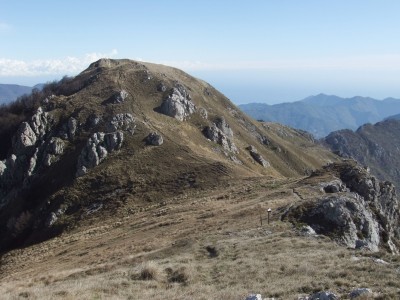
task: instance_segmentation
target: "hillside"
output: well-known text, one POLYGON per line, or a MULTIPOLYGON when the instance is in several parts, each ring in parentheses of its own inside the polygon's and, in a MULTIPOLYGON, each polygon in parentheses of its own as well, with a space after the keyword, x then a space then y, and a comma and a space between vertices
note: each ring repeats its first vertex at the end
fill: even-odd
POLYGON ((0 292, 3 298, 62 299, 242 299, 254 292, 280 299, 295 299, 330 290, 344 299, 358 288, 369 286, 377 296, 397 297, 398 293, 399 205, 393 184, 379 180, 353 161, 341 159, 315 142, 310 134, 277 123, 255 121, 245 115, 224 96, 207 83, 171 67, 127 60, 101 59, 77 76, 44 86, 42 91, 26 98, 17 108, 9 107, 4 116, 23 111, 11 138, 4 140, 0 171, 0 292))
POLYGON ((371 172, 382 180, 388 180, 393 182, 396 186, 400 186, 400 159, 400 150, 398 146, 400 142, 400 120, 391 119, 373 124, 367 124, 362 126, 355 131, 347 130, 342 130, 330 133, 323 141, 331 150, 344 157, 351 157, 358 161, 362 164, 371 168, 371 172))
POLYGON ((323 94, 315 95, 296 102, 271 105, 258 103, 254 103, 239 105, 240 109, 250 116, 254 119, 282 123, 289 126, 307 131, 319 138, 324 137, 333 131, 344 129, 350 129, 355 130, 364 123, 375 123, 397 112, 400 112, 400 100, 391 98, 388 98, 382 101, 366 97, 341 98, 336 96, 331 96, 323 94))
POLYGON ((23 94, 28 94, 32 91, 32 87, 24 86, 13 84, 0 84, 0 104, 7 103, 11 102, 15 100, 20 96, 25 95, 23 94))

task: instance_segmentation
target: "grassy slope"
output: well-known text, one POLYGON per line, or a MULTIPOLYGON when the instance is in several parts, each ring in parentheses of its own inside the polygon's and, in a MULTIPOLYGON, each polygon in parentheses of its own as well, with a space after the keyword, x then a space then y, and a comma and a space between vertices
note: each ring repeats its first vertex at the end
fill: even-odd
POLYGON ((134 206, 121 209, 113 217, 101 222, 102 213, 95 213, 84 221, 80 228, 38 245, 23 249, 11 251, 2 257, 1 264, 0 291, 4 300, 26 296, 32 299, 149 299, 212 299, 242 299, 250 292, 262 293, 264 297, 275 297, 279 299, 290 299, 316 291, 329 289, 346 298, 351 289, 359 287, 369 287, 383 299, 397 299, 399 257, 379 253, 373 254, 391 263, 385 265, 376 263, 368 252, 348 250, 323 237, 305 237, 298 234, 289 223, 280 221, 279 208, 294 202, 314 197, 319 194, 318 183, 329 178, 313 178, 313 182, 297 180, 269 180, 260 177, 224 182, 206 192, 193 188, 178 196, 164 198, 164 202, 158 204, 150 203, 136 211, 134 206), (271 221, 268 225, 265 212, 268 207, 272 207, 271 221), (214 247, 218 255, 211 258, 206 246, 214 247), (140 277, 144 270, 151 274, 148 281, 140 277), (263 226, 260 226, 260 211, 262 212, 263 226))

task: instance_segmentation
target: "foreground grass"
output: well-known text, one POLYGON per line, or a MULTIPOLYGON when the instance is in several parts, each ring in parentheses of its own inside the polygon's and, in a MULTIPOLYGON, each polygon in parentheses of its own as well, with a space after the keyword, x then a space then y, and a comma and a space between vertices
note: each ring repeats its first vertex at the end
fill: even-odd
POLYGON ((387 254, 363 252, 344 248, 322 236, 306 237, 299 234, 289 223, 281 222, 277 216, 273 216, 271 224, 259 225, 258 210, 262 205, 274 208, 297 199, 284 184, 270 190, 265 197, 265 186, 255 184, 244 193, 234 187, 229 187, 222 194, 219 189, 215 194, 199 195, 191 199, 174 199, 174 203, 161 208, 156 207, 130 217, 126 217, 81 231, 75 232, 45 243, 10 253, 2 258, 0 286, 1 299, 205 299, 243 299, 250 293, 260 293, 265 297, 280 299, 296 299, 300 296, 323 290, 331 290, 345 299, 354 288, 370 287, 375 294, 371 299, 400 299, 400 257, 387 254), (375 258, 382 259, 388 263, 378 263, 375 258))

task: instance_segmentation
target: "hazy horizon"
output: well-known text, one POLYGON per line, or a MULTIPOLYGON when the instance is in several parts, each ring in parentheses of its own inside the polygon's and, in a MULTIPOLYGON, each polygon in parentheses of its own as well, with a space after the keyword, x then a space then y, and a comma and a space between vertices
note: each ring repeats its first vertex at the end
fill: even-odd
POLYGON ((296 3, 288 0, 277 1, 255 0, 250 3, 239 1, 215 1, 207 0, 187 3, 181 0, 129 1, 121 0, 111 1, 99 0, 96 4, 74 0, 66 2, 51 2, 43 0, 23 4, 13 1, 3 2, 0 14, 0 83, 12 83, 28 85, 59 79, 64 75, 75 75, 83 70, 92 62, 102 57, 134 59, 177 67, 212 84, 237 104, 253 102, 275 103, 296 101, 311 95, 322 93, 337 95, 342 97, 365 96, 382 99, 389 97, 400 98, 400 91, 397 80, 400 76, 400 20, 397 15, 400 10, 400 2, 392 0, 373 1, 364 0, 324 2, 311 0, 296 3))

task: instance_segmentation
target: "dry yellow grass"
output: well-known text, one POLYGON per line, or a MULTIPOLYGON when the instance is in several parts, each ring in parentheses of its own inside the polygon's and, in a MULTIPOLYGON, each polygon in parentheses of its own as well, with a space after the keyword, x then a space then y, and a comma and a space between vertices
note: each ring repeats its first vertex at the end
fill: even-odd
MULTIPOLYGON (((150 204, 141 211, 130 213, 124 208, 111 218, 103 220, 100 227, 98 221, 88 222, 83 229, 76 230, 49 241, 3 255, 1 262, 0 292, 2 299, 184 299, 243 299, 250 293, 260 293, 265 297, 274 297, 278 299, 295 299, 299 296, 322 290, 331 290, 346 299, 353 288, 370 287, 375 293, 375 299, 399 299, 400 282, 399 277, 400 258, 383 253, 370 253, 343 248, 325 237, 305 237, 298 234, 291 224, 280 221, 275 208, 300 200, 293 190, 299 187, 295 180, 268 181, 262 177, 228 182, 210 191, 192 191, 177 197, 165 199, 166 203, 159 205, 150 204), (263 212, 263 227, 260 226, 259 207, 273 209, 271 224, 266 224, 266 216, 263 212), (382 258, 390 264, 380 264, 374 261, 374 257, 382 258), (207 247, 215 249, 218 255, 210 255, 207 247)), ((309 197, 319 192, 314 188, 302 186, 301 192, 309 197)))

